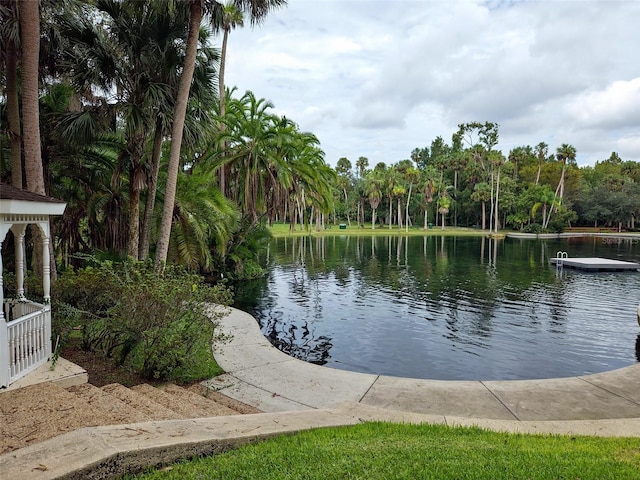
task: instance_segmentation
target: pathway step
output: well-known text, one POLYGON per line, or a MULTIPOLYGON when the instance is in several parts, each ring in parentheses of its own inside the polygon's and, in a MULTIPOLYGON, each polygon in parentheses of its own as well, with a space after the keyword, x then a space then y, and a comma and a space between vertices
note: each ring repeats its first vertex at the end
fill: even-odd
POLYGON ((171 397, 188 403, 194 412, 193 418, 200 417, 205 417, 231 415, 238 415, 240 412, 211 398, 207 398, 201 394, 188 388, 181 387, 174 384, 166 384, 158 388, 171 397))
POLYGON ((114 423, 135 423, 153 420, 153 417, 135 408, 131 405, 124 402, 117 397, 100 388, 89 383, 68 387, 67 391, 71 392, 87 401, 93 408, 97 408, 110 413, 114 423))
POLYGON ((116 383, 103 386, 101 389, 114 396, 125 403, 149 416, 154 419, 159 420, 179 419, 183 417, 177 412, 151 399, 146 395, 135 391, 116 383))
POLYGON ((0 395, 0 453, 22 448, 30 444, 87 426, 96 426, 110 423, 109 416, 102 409, 93 407, 85 400, 59 386, 49 382, 45 382, 5 392, 0 395))

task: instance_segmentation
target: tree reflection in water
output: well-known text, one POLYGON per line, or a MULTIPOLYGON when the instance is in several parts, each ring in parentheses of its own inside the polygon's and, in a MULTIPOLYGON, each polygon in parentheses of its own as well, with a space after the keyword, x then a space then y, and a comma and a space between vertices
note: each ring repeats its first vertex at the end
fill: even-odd
POLYGON ((274 239, 269 249, 271 269, 267 277, 240 285, 235 306, 256 316, 270 343, 291 356, 317 364, 363 372, 407 377, 458 380, 495 380, 545 378, 588 374, 625 366, 640 359, 640 338, 635 320, 640 278, 639 273, 565 271, 561 277, 548 261, 560 249, 571 256, 640 259, 640 251, 627 244, 603 245, 598 238, 542 240, 499 239, 427 235, 423 237, 381 236, 336 237, 298 237, 274 239))
POLYGON ((274 346, 283 352, 295 358, 319 365, 325 365, 330 357, 329 352, 333 345, 330 337, 322 335, 316 337, 310 334, 308 322, 302 319, 300 327, 296 323, 283 324, 280 319, 282 316, 281 311, 279 314, 271 315, 267 318, 263 320, 265 324, 261 324, 261 329, 265 335, 274 346))

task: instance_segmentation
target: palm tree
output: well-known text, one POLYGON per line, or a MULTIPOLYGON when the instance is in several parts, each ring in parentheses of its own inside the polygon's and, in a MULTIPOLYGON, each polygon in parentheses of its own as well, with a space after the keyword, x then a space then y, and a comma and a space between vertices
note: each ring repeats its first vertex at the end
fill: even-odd
POLYGON ((389 199, 389 209, 388 228, 391 229, 393 221, 393 215, 392 211, 393 199, 397 191, 398 191, 399 183, 398 173, 394 165, 393 167, 387 169, 385 173, 385 185, 386 193, 389 199))
MULTIPOLYGON (((226 99, 224 79, 225 75, 226 60, 228 36, 231 30, 244 25, 243 12, 232 2, 222 5, 222 23, 223 37, 218 78, 219 110, 220 118, 224 118, 226 109, 225 101, 226 99)), ((225 185, 226 181, 225 174, 225 169, 223 166, 219 171, 219 182, 221 191, 225 193, 225 185)), ((224 123, 220 121, 220 128, 224 130, 224 123)), ((223 142, 222 151, 227 150, 223 142)))
POLYGON ((542 207, 542 225, 543 229, 547 229, 550 219, 550 214, 549 207, 556 208, 560 205, 560 203, 555 194, 547 185, 544 185, 538 194, 538 201, 533 206, 531 212, 531 216, 534 217, 538 209, 542 207))
POLYGON ((92 18, 67 19, 66 33, 72 40, 68 57, 73 58, 72 69, 73 79, 79 91, 89 91, 97 86, 107 92, 115 91, 115 115, 121 118, 127 146, 121 151, 119 168, 128 173, 129 187, 129 221, 127 254, 136 260, 140 253, 139 245, 140 205, 141 192, 147 187, 148 175, 148 165, 145 157, 145 148, 154 119, 165 116, 161 106, 173 104, 170 74, 162 64, 162 54, 170 50, 169 57, 174 57, 176 52, 172 45, 184 35, 178 21, 172 21, 165 8, 151 1, 128 0, 124 1, 97 0, 95 5, 106 27, 96 25, 92 18))
MULTIPOLYGON (((214 28, 220 28, 221 4, 216 1, 198 0, 186 0, 189 6, 190 12, 185 58, 179 85, 177 92, 171 137, 171 143, 167 173, 167 181, 165 191, 165 200, 156 252, 155 264, 157 268, 166 262, 170 236, 176 192, 177 179, 180 162, 180 155, 188 98, 194 71, 198 45, 200 25, 202 20, 205 6, 209 7, 213 10, 214 28)), ((234 0, 235 6, 244 11, 248 11, 252 24, 260 22, 271 9, 287 4, 285 0, 234 0)))
POLYGON ((338 175, 338 185, 342 192, 344 197, 345 206, 345 210, 347 218, 347 222, 349 226, 351 225, 350 218, 350 212, 347 189, 351 190, 353 184, 353 180, 351 172, 352 166, 350 161, 345 157, 341 157, 336 164, 336 171, 338 175))
POLYGON ((0 54, 0 66, 4 62, 6 83, 5 87, 7 118, 7 124, 10 144, 11 184, 16 188, 23 189, 22 163, 21 128, 18 83, 18 62, 19 36, 17 3, 3 0, 0 9, 0 46, 5 53, 4 58, 0 54))
POLYGON ((538 161, 538 165, 535 183, 537 186, 539 183, 542 167, 543 162, 547 159, 548 151, 548 146, 545 142, 540 142, 535 148, 535 154, 538 161))
POLYGON ((451 200, 448 194, 448 190, 453 187, 451 186, 443 189, 438 202, 439 206, 439 210, 438 210, 441 215, 441 220, 442 222, 441 227, 444 231, 445 227, 445 222, 446 216, 449 212, 451 200))
POLYGON ((40 31, 39 1, 20 1, 19 5, 22 60, 22 104, 23 126, 23 137, 30 140, 23 143, 24 153, 26 184, 28 190, 43 195, 45 194, 44 177, 41 153, 39 106, 39 65, 40 31))
POLYGON ((228 110, 224 120, 226 125, 225 132, 219 139, 228 146, 228 152, 220 152, 215 165, 219 168, 228 165, 233 175, 229 179, 232 198, 239 202, 243 215, 250 215, 254 224, 258 221, 258 216, 265 211, 265 197, 268 186, 265 178, 272 174, 273 170, 286 171, 286 161, 276 147, 284 145, 286 136, 291 136, 294 130, 292 125, 270 112, 274 105, 263 98, 256 98, 252 92, 246 92, 241 99, 230 102, 228 110))
POLYGON ((499 202, 500 184, 501 170, 502 166, 505 162, 504 156, 499 152, 491 151, 488 159, 491 165, 491 181, 493 185, 494 171, 496 177, 494 193, 495 191, 495 197, 493 198, 491 215, 490 216, 493 220, 493 226, 490 223, 490 232, 493 227, 494 233, 498 233, 499 221, 499 207, 498 209, 499 202))
POLYGON ((567 162, 571 163, 575 163, 576 153, 576 148, 568 144, 562 144, 562 146, 557 149, 556 154, 557 159, 562 162, 562 169, 560 178, 555 194, 561 204, 564 196, 565 177, 567 162))
POLYGON ((219 190, 213 186, 215 182, 212 174, 206 171, 197 170, 189 174, 181 173, 178 180, 180 188, 178 189, 169 254, 171 260, 192 269, 211 271, 213 264, 212 251, 224 256, 228 244, 239 225, 239 214, 235 205, 223 196, 219 190))
POLYGON ((375 229, 376 221, 376 211, 381 201, 382 197, 381 184, 382 182, 376 169, 368 174, 365 181, 365 191, 369 200, 369 203, 372 210, 372 229, 375 229))
POLYGON ((473 193, 471 195, 471 199, 474 201, 481 202, 482 210, 482 230, 486 230, 486 202, 490 200, 490 192, 491 188, 489 184, 485 182, 482 182, 475 184, 473 193))
POLYGON ((433 200, 436 190, 433 178, 431 176, 427 178, 424 189, 425 212, 424 219, 424 230, 428 229, 428 212, 429 204, 433 202, 433 200))

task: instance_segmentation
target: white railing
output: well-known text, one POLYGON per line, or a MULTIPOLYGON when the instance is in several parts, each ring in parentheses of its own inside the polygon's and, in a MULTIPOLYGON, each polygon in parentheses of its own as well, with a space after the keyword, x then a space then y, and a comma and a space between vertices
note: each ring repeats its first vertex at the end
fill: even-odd
POLYGON ((49 359, 51 347, 51 312, 49 306, 30 302, 14 302, 13 307, 13 320, 6 324, 9 352, 9 384, 31 372, 49 359))

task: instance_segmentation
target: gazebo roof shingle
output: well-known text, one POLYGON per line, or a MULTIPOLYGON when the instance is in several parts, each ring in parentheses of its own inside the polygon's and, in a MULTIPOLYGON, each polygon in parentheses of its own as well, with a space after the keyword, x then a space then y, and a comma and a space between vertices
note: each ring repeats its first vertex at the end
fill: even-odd
POLYGON ((42 195, 25 190, 21 190, 4 183, 0 183, 0 199, 9 200, 18 200, 34 202, 55 203, 65 203, 64 201, 51 197, 42 195))

